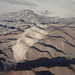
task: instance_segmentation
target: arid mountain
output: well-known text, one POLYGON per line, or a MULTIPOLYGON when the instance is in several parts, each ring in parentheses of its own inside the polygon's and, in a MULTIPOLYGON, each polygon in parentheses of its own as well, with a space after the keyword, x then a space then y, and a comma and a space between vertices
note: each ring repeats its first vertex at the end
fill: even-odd
POLYGON ((9 19, 0 21, 0 75, 64 75, 75 75, 75 18, 73 17, 69 18, 51 17, 42 16, 34 13, 33 11, 29 10, 23 10, 23 11, 12 13, 3 16, 9 19))

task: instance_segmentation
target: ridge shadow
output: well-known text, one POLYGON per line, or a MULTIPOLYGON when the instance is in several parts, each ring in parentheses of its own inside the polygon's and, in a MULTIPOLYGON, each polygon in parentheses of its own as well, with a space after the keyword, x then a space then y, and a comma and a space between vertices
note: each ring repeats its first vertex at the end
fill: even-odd
POLYGON ((58 66, 59 67, 68 67, 68 68, 74 70, 75 72, 75 69, 71 68, 70 68, 69 67, 71 64, 75 64, 75 58, 71 59, 67 59, 66 57, 61 57, 53 58, 51 59, 47 58, 43 57, 45 58, 40 58, 36 60, 28 61, 27 61, 23 63, 19 63, 16 65, 16 69, 13 69, 17 71, 30 70, 34 68, 41 67, 41 66, 44 67, 49 68, 58 66))

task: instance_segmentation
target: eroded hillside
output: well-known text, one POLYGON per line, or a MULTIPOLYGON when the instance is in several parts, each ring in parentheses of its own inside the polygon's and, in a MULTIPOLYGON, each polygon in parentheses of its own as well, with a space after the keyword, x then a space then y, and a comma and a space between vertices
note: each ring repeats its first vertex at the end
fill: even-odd
POLYGON ((0 22, 0 75, 64 75, 75 75, 75 18, 72 17, 70 18, 51 17, 46 17, 35 14, 33 11, 29 10, 26 10, 18 12, 7 15, 4 16, 11 18, 10 19, 4 20, 0 22))

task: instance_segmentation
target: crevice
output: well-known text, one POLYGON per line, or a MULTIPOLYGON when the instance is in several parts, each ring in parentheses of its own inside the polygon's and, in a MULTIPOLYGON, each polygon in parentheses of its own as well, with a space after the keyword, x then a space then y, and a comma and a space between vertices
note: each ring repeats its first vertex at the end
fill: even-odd
POLYGON ((65 54, 67 54, 62 51, 63 50, 58 49, 52 45, 41 43, 39 41, 39 44, 46 46, 44 47, 49 47, 53 49, 58 52, 65 54))
POLYGON ((30 48, 32 48, 40 52, 44 52, 48 53, 50 57, 52 57, 50 53, 50 52, 47 51, 43 51, 33 46, 30 48))

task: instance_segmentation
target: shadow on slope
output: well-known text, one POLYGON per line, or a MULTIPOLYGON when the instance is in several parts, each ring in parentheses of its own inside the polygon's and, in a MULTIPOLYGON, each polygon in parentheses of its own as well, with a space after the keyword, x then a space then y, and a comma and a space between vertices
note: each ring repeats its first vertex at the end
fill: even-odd
POLYGON ((75 71, 75 69, 70 65, 74 65, 75 63, 75 58, 71 59, 67 59, 66 57, 61 57, 53 58, 51 59, 47 58, 43 57, 45 58, 40 58, 36 60, 28 61, 27 61, 23 63, 18 63, 16 66, 14 62, 13 68, 12 67, 9 63, 9 66, 6 62, 4 65, 1 61, 2 60, 6 61, 2 58, 1 60, 0 58, 0 70, 3 71, 7 71, 10 72, 8 71, 13 69, 14 71, 21 71, 32 70, 35 74, 36 75, 54 75, 54 74, 48 71, 35 71, 35 68, 42 67, 50 68, 53 67, 57 67, 55 66, 60 67, 66 67, 73 71, 74 73, 75 71), (7 69, 5 70, 4 67, 6 67, 7 66, 7 69), (7 65, 5 65, 6 63, 7 65), (33 70, 34 68, 34 72, 33 70), (8 67, 9 67, 9 68, 8 69, 8 67))
POLYGON ((55 75, 51 73, 52 72, 46 71, 38 71, 40 72, 36 71, 35 74, 38 75, 55 75))
POLYGON ((2 54, 6 56, 7 56, 4 52, 0 50, 0 54, 2 54))
POLYGON ((8 20, 4 20, 2 21, 10 22, 14 22, 16 21, 8 20))
POLYGON ((52 45, 41 43, 39 41, 39 44, 46 46, 44 47, 49 47, 53 49, 58 52, 65 54, 67 53, 65 53, 61 50, 52 45))
POLYGON ((75 69, 71 68, 70 67, 71 64, 75 64, 75 58, 71 59, 68 59, 64 57, 59 57, 55 58, 51 58, 53 59, 45 58, 40 58, 36 60, 31 61, 27 61, 23 63, 19 63, 16 65, 16 69, 13 70, 19 71, 26 70, 30 70, 34 68, 41 67, 41 66, 44 67, 48 68, 53 67, 59 66, 60 67, 67 67, 73 70, 74 72, 75 70, 75 69))

